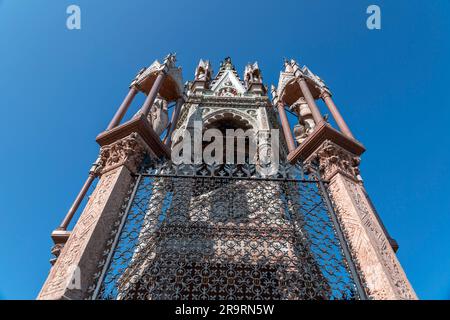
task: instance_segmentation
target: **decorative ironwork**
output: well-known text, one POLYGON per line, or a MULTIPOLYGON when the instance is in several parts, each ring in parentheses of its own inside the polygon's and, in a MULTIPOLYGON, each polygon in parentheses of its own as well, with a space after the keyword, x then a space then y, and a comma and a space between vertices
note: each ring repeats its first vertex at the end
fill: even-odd
POLYGON ((358 299, 362 297, 350 257, 337 226, 334 215, 321 181, 311 168, 305 169, 300 165, 281 164, 277 174, 269 177, 260 176, 253 165, 186 165, 176 166, 169 162, 148 165, 140 174, 126 213, 115 234, 109 243, 112 247, 97 283, 93 298, 101 299, 358 299))

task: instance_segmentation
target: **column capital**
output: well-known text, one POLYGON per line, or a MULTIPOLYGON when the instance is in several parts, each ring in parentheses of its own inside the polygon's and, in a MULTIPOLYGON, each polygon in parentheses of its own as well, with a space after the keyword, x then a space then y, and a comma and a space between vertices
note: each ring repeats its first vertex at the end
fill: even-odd
POLYGON ((326 97, 331 97, 332 95, 331 91, 327 89, 323 88, 321 88, 320 98, 323 99, 328 98, 326 97))
POLYGON ((160 70, 156 71, 156 73, 157 75, 162 74, 167 75, 169 72, 169 67, 167 65, 163 65, 163 66, 160 70))
POLYGON ((328 89, 323 89, 321 93, 320 97, 325 103, 327 107, 330 111, 339 128, 343 134, 352 139, 355 139, 353 135, 345 121, 339 111, 337 107, 334 103, 332 98, 331 97, 331 93, 328 89))
POLYGON ((283 100, 279 99, 281 100, 277 100, 275 104, 277 108, 278 107, 285 107, 286 104, 283 100))
POLYGON ((141 90, 141 88, 139 84, 137 79, 135 79, 130 83, 129 88, 131 90, 135 90, 137 92, 141 90))
POLYGON ((343 148, 329 140, 325 140, 306 160, 305 162, 310 162, 314 161, 318 162, 320 173, 323 179, 330 180, 338 173, 342 174, 356 182, 361 181, 359 167, 360 161, 360 157, 343 148))
POLYGON ((306 83, 306 79, 303 73, 298 73, 294 74, 297 79, 297 81, 305 81, 306 83))

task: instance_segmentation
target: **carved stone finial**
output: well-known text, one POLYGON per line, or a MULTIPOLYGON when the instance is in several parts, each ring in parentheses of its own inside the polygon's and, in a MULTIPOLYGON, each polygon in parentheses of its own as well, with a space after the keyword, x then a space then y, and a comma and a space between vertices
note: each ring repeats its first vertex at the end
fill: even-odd
POLYGON ((233 65, 230 57, 226 57, 222 63, 221 64, 221 69, 229 70, 233 70, 234 69, 234 65, 233 65))
POLYGON ((176 58, 176 54, 174 53, 169 53, 164 59, 163 65, 167 66, 168 68, 175 67, 176 58))
POLYGON ((293 68, 289 60, 285 58, 284 61, 284 65, 285 69, 284 72, 287 73, 293 73, 293 68))

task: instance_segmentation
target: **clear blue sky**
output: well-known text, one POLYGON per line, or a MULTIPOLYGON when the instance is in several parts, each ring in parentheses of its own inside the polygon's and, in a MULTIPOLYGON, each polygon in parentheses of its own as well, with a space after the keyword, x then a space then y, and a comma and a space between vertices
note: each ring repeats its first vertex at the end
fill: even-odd
POLYGON ((128 84, 138 70, 170 52, 176 52, 186 80, 191 79, 199 58, 210 59, 217 72, 220 60, 230 55, 241 74, 246 63, 257 59, 267 84, 277 82, 283 57, 292 57, 307 65, 327 82, 334 93, 334 98, 355 135, 368 149, 362 160, 362 173, 369 193, 389 231, 400 244, 399 258, 420 298, 450 299, 450 197, 449 148, 450 20, 450 0, 419 1, 415 0, 289 1, 168 1, 32 0, 0 0, 0 132, 2 136, 0 194, 0 298, 35 298, 48 273, 51 244, 50 233, 62 219, 86 177, 87 172, 98 151, 95 136, 104 129, 127 92, 128 84), (366 7, 377 3, 382 9, 382 30, 370 31, 365 27, 366 7), (76 32, 66 29, 66 9, 69 4, 78 4, 82 11, 82 29, 76 32))

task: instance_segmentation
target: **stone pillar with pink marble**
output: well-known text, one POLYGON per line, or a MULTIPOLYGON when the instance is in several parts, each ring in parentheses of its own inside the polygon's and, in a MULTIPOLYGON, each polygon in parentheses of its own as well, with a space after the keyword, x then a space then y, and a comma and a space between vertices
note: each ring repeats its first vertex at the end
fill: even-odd
POLYGON ((323 179, 328 180, 328 191, 334 205, 335 211, 348 244, 354 261, 357 266, 359 274, 369 298, 379 300, 418 299, 401 266, 389 241, 388 235, 381 224, 369 200, 360 176, 359 167, 360 158, 358 154, 352 152, 330 139, 325 139, 316 150, 309 155, 305 162, 318 161, 323 179))

